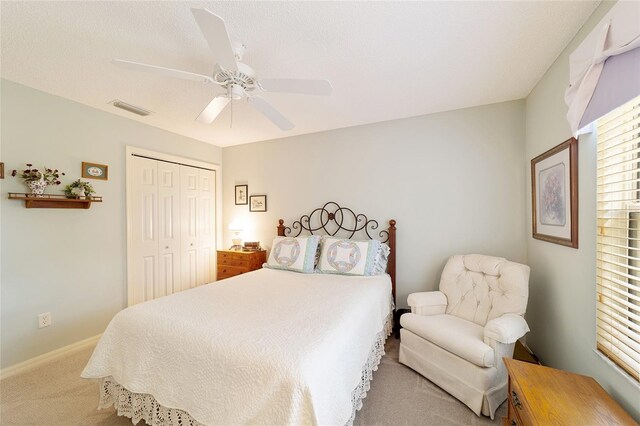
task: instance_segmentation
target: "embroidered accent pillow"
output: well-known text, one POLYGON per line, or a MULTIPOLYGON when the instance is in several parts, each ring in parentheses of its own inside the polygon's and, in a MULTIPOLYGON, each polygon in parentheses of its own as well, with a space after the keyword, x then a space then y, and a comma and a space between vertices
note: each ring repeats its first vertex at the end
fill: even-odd
POLYGON ((378 275, 385 274, 387 270, 388 258, 390 251, 390 247, 385 243, 380 243, 377 254, 374 260, 375 264, 374 265, 374 273, 371 275, 378 275))
POLYGON ((389 252, 389 247, 376 240, 360 241, 330 237, 324 237, 322 241, 320 260, 318 266, 318 272, 351 275, 377 275, 386 273, 386 265, 389 252))
POLYGON ((275 237, 271 249, 268 260, 263 266, 268 268, 289 270, 298 272, 309 273, 314 272, 316 253, 319 246, 320 237, 311 235, 303 237, 275 237))

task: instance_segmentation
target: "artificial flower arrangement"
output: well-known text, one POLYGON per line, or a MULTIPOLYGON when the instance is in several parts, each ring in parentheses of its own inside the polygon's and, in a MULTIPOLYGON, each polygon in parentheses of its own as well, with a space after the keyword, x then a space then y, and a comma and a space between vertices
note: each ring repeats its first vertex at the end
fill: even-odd
POLYGON ((79 179, 65 187, 64 193, 67 198, 77 198, 82 197, 91 198, 91 195, 95 193, 94 189, 90 183, 79 179))
POLYGON ((66 174, 57 170, 59 169, 52 169, 44 167, 41 171, 32 167, 32 164, 26 163, 27 169, 22 171, 14 170, 12 172, 12 176, 21 178, 25 180, 25 182, 42 180, 48 184, 46 185, 61 185, 60 177, 66 174))

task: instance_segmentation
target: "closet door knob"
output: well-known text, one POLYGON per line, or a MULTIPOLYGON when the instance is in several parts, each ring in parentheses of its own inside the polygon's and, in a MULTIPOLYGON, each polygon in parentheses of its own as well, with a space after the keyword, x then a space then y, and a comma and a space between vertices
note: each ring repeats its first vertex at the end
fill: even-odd
POLYGON ((165 245, 165 249, 169 249, 169 248, 168 244, 166 247, 165 245))
POLYGON ((190 246, 193 246, 195 244, 191 243, 190 242, 190 246))

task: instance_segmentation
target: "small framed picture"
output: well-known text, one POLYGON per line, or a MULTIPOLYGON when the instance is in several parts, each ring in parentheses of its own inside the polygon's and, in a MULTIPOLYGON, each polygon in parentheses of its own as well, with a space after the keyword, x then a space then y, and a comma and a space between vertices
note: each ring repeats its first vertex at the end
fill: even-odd
POLYGON ((4 163, 2 162, 0 162, 0 179, 4 179, 4 163))
POLYGON ((578 196, 577 141, 574 137, 566 141, 531 160, 532 200, 532 216, 533 238, 574 248, 578 248, 578 196))
POLYGON ((235 205, 247 205, 248 203, 248 185, 236 185, 235 188, 235 205))
POLYGON ((267 195, 253 195, 249 197, 249 208, 250 212, 267 212, 267 195))
POLYGON ((82 177, 85 178, 93 179, 108 180, 108 166, 100 164, 86 162, 82 162, 82 177))

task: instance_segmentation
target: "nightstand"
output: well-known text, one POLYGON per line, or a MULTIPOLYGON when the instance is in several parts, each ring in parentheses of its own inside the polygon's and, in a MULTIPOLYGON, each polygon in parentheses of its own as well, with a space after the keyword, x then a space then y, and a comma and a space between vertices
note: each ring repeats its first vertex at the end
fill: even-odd
POLYGON ((243 251, 217 250, 217 280, 221 280, 227 278, 260 269, 266 261, 266 251, 243 251))

